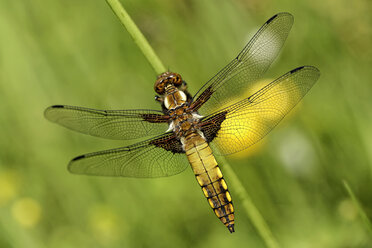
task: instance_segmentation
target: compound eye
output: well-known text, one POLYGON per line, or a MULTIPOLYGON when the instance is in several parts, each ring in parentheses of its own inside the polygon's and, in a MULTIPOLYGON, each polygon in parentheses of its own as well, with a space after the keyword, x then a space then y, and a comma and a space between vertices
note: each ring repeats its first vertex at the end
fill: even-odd
POLYGON ((173 73, 173 77, 172 80, 174 85, 176 86, 180 86, 182 83, 183 82, 181 76, 177 73, 173 73))
POLYGON ((157 81, 154 86, 154 89, 157 94, 162 95, 165 93, 165 82, 163 81, 157 81))

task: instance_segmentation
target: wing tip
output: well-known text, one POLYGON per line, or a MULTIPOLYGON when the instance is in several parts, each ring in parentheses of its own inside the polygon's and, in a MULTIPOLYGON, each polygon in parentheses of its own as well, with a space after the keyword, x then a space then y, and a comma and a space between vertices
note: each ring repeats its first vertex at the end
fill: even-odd
POLYGON ((47 119, 51 121, 55 121, 54 120, 50 115, 49 117, 49 111, 52 111, 54 109, 58 109, 65 108, 65 106, 63 105, 53 105, 48 107, 47 107, 44 112, 44 117, 47 119))
POLYGON ((279 17, 289 17, 290 19, 294 19, 294 16, 288 12, 281 12, 279 13, 278 13, 273 16, 266 21, 266 24, 268 24, 272 22, 273 20, 278 18, 279 17))
POLYGON ((290 71, 291 74, 295 73, 300 70, 304 69, 311 70, 315 72, 320 75, 320 71, 317 67, 313 66, 305 65, 306 66, 301 66, 294 69, 290 71))
POLYGON ((67 168, 70 173, 77 174, 83 174, 80 172, 75 170, 74 167, 75 167, 74 164, 75 162, 80 160, 86 158, 86 155, 82 155, 78 156, 72 159, 69 163, 67 167, 67 168))

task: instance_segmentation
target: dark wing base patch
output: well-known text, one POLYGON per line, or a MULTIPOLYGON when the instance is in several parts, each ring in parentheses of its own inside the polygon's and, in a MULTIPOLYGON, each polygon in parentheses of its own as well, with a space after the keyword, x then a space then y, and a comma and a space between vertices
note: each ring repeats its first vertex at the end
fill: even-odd
POLYGON ((221 127, 222 122, 226 119, 227 110, 223 112, 220 112, 216 114, 209 117, 203 118, 200 125, 202 133, 203 133, 208 143, 212 141, 217 135, 217 134, 221 127))
POLYGON ((149 144, 162 148, 173 153, 185 153, 184 149, 183 151, 182 143, 177 139, 175 133, 174 135, 162 137, 162 138, 155 139, 150 141, 149 144))

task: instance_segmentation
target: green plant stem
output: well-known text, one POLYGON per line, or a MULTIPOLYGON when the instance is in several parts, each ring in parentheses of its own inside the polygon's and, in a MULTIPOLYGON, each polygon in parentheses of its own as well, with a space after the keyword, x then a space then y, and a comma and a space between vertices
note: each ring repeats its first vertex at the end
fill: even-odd
POLYGON ((347 181, 344 180, 343 183, 345 188, 351 199, 359 214, 366 228, 372 237, 372 224, 362 207, 352 190, 347 182, 347 181))
POLYGON ((156 73, 156 74, 160 74, 166 71, 164 66, 144 36, 133 21, 122 5, 119 0, 105 0, 109 5, 133 39, 144 55, 156 73))
MULTIPOLYGON (((279 246, 277 242, 273 236, 268 226, 258 210, 255 206, 249 195, 242 184, 239 179, 225 159, 221 159, 223 160, 224 169, 227 173, 231 183, 237 195, 241 200, 245 210, 250 219, 268 247, 271 248, 278 248, 279 246)), ((155 53, 143 35, 118 0, 106 0, 114 12, 130 34, 157 74, 160 74, 165 71, 165 67, 155 53)))
POLYGON ((224 157, 218 157, 218 159, 221 163, 224 171, 229 179, 228 182, 234 190, 234 192, 241 201, 243 206, 246 213, 249 217, 252 223, 264 241, 267 247, 272 248, 278 248, 280 247, 278 243, 274 237, 269 227, 262 216, 259 211, 254 204, 250 196, 246 190, 236 174, 224 157))

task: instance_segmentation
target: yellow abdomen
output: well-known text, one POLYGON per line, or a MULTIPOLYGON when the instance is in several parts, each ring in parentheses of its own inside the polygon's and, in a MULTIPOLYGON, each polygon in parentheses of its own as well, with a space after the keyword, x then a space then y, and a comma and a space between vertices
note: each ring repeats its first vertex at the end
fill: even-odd
POLYGON ((216 161, 211 149, 206 141, 197 133, 192 133, 186 137, 184 142, 186 154, 198 182, 201 187, 204 194, 213 210, 216 215, 229 230, 231 233, 234 232, 234 210, 231 197, 225 181, 216 161))

